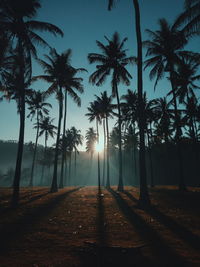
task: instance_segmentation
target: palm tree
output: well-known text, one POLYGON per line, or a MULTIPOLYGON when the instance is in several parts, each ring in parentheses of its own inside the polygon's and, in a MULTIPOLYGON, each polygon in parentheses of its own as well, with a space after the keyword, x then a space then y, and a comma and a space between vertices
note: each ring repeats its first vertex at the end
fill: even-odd
POLYGON ((31 170, 31 174, 29 186, 33 186, 33 182, 34 172, 35 163, 37 148, 38 141, 39 135, 39 128, 40 130, 39 124, 40 126, 39 121, 44 117, 42 116, 47 115, 49 114, 49 110, 46 108, 52 108, 51 104, 44 102, 46 100, 46 96, 40 91, 33 91, 33 92, 29 97, 27 100, 28 108, 30 111, 30 112, 27 117, 27 118, 31 117, 31 121, 36 115, 36 124, 34 128, 36 128, 36 137, 34 151, 32 165, 31 170))
POLYGON ((83 141, 83 136, 81 134, 81 130, 77 130, 75 127, 71 127, 70 131, 71 131, 73 138, 74 155, 75 156, 74 167, 75 167, 74 170, 74 177, 76 177, 76 169, 77 159, 76 161, 78 151, 78 146, 81 145, 82 145, 83 141))
MULTIPOLYGON (((89 113, 84 114, 89 118, 90 123, 91 122, 95 120, 96 122, 97 139, 97 143, 99 143, 99 123, 100 125, 102 121, 101 114, 100 103, 97 101, 93 101, 95 102, 90 102, 90 106, 87 108, 89 112, 89 113)), ((98 185, 99 191, 100 189, 100 183, 101 185, 100 178, 100 162, 99 151, 97 151, 98 155, 98 185)))
POLYGON ((118 83, 122 82, 129 86, 130 80, 132 77, 128 71, 127 72, 126 66, 131 63, 135 62, 135 58, 131 57, 126 57, 126 50, 124 50, 124 45, 128 38, 125 38, 121 41, 118 33, 117 32, 113 35, 111 40, 105 37, 108 43, 109 44, 105 45, 99 41, 95 41, 102 52, 102 54, 92 53, 89 54, 88 57, 90 63, 99 63, 96 67, 97 70, 91 75, 89 80, 92 84, 96 84, 97 86, 101 86, 105 81, 106 77, 111 74, 112 78, 111 85, 112 83, 112 95, 117 98, 118 115, 119 137, 119 179, 118 190, 123 191, 122 165, 122 156, 121 133, 121 114, 120 101, 118 89, 118 83))
POLYGON ((135 127, 131 124, 127 127, 127 129, 124 135, 124 147, 125 151, 126 151, 131 154, 131 166, 134 171, 134 174, 136 180, 137 174, 137 165, 136 160, 137 162, 136 154, 138 143, 138 135, 135 131, 135 127), (134 160, 134 165, 133 166, 133 162, 134 160), (134 159, 133 158, 134 156, 134 159))
POLYGON ((145 67, 152 67, 150 74, 150 80, 156 77, 155 88, 160 78, 161 80, 166 72, 170 73, 169 74, 169 79, 171 83, 172 92, 173 98, 174 112, 176 124, 176 134, 177 152, 179 163, 179 168, 180 172, 179 177, 179 190, 185 190, 185 185, 183 177, 182 162, 182 158, 180 148, 180 131, 181 133, 180 124, 180 118, 178 114, 177 102, 175 73, 176 67, 180 64, 180 60, 181 50, 187 42, 184 34, 182 31, 178 31, 174 25, 170 26, 165 19, 160 19, 159 22, 160 29, 155 32, 147 30, 152 39, 144 42, 144 44, 147 48, 147 55, 152 57, 145 62, 145 67))
MULTIPOLYGON (((133 0, 133 2, 135 13, 135 25, 137 44, 137 81, 138 99, 139 103, 138 108, 139 106, 139 140, 140 144, 139 157, 140 181, 140 204, 149 204, 150 202, 147 185, 146 178, 146 173, 145 152, 145 142, 144 133, 145 129, 143 113, 142 98, 143 100, 143 71, 142 67, 143 63, 142 44, 141 28, 140 21, 140 10, 138 0, 133 0)), ((108 9, 111 10, 116 0, 108 0, 108 9)))
POLYGON ((76 75, 79 71, 84 69, 77 69, 73 68, 70 64, 71 50, 69 49, 65 52, 59 55, 54 48, 52 49, 50 55, 51 56, 45 55, 47 62, 43 60, 39 60, 40 65, 42 66, 45 72, 45 75, 41 75, 34 78, 35 79, 41 79, 46 81, 51 84, 46 93, 46 94, 50 95, 55 93, 57 98, 59 102, 59 112, 58 127, 55 154, 54 169, 52 183, 51 188, 51 192, 57 192, 58 188, 57 183, 57 168, 58 160, 59 144, 61 128, 61 123, 63 115, 63 89, 67 91, 67 93, 71 96, 75 103, 79 106, 81 105, 81 101, 79 96, 77 95, 76 91, 79 93, 83 93, 82 78, 77 78, 76 75))
POLYGON ((155 100, 155 112, 158 120, 156 124, 158 126, 157 129, 160 132, 157 132, 157 135, 162 136, 163 140, 164 139, 166 145, 166 147, 169 142, 169 139, 172 133, 171 125, 172 113, 170 109, 171 102, 167 102, 166 96, 162 98, 159 98, 155 100))
MULTIPOLYGON (((110 186, 110 167, 109 158, 110 154, 109 143, 109 129, 108 120, 109 118, 113 118, 113 113, 112 108, 113 110, 112 100, 112 96, 108 97, 107 93, 108 92, 104 91, 99 98, 99 96, 96 96, 96 99, 99 104, 102 119, 105 120, 106 124, 107 146, 107 154, 106 152, 107 158, 107 174, 106 187, 109 188, 110 186)), ((104 141, 105 139, 105 132, 104 134, 104 141)), ((105 144, 104 146, 104 152, 105 150, 105 144)), ((104 128, 105 130, 105 127, 104 128)))
MULTIPOLYGON (((47 148, 47 142, 49 138, 50 137, 54 138, 55 133, 56 135, 56 131, 57 127, 56 126, 52 124, 54 120, 55 119, 51 119, 48 115, 47 117, 41 118, 38 125, 40 130, 39 135, 40 136, 44 135, 45 137, 45 145, 43 158, 45 159, 47 152, 46 154, 47 148)), ((44 168, 45 165, 43 165, 41 179, 41 184, 43 184, 44 168)))
POLYGON ((195 90, 196 90, 200 89, 200 86, 194 83, 200 81, 200 76, 198 73, 199 66, 200 60, 200 53, 186 52, 184 54, 180 56, 180 60, 179 65, 178 65, 174 75, 174 79, 176 84, 176 94, 179 99, 179 102, 183 104, 184 100, 195 96, 195 90))
POLYGON ((94 152, 95 150, 95 144, 97 140, 97 134, 94 130, 92 126, 91 128, 89 128, 86 132, 85 139, 86 137, 86 152, 91 154, 91 160, 93 157, 94 152))
POLYGON ((18 204, 21 169, 23 150, 24 139, 25 117, 25 82, 26 76, 25 72, 26 66, 27 64, 29 68, 29 78, 31 75, 31 56, 37 57, 37 53, 36 48, 34 44, 48 46, 45 40, 34 32, 40 30, 53 33, 55 35, 60 34, 62 37, 63 33, 58 27, 49 23, 37 21, 32 19, 37 13, 37 9, 41 7, 38 0, 32 0, 28 1, 24 0, 17 0, 15 1, 9 0, 7 1, 1 1, 0 6, 0 10, 1 14, 0 19, 0 31, 6 33, 10 41, 12 40, 12 44, 14 51, 15 48, 19 56, 19 62, 18 66, 19 70, 19 78, 18 83, 20 103, 20 126, 18 148, 16 164, 13 188, 12 205, 15 206, 18 204))
POLYGON ((200 33, 200 0, 185 0, 185 10, 180 15, 176 21, 176 26, 179 27, 183 25, 183 30, 187 35, 192 36, 200 33))

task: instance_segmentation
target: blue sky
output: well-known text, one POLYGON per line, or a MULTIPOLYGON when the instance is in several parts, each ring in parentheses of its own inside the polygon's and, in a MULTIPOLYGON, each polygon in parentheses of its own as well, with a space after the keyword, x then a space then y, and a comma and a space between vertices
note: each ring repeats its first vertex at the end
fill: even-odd
MULTIPOLYGON (((63 30, 64 34, 64 38, 58 37, 56 38, 49 34, 41 33, 45 40, 60 53, 70 48, 72 49, 72 65, 78 68, 80 67, 88 69, 88 73, 78 75, 84 78, 83 86, 85 91, 82 97, 82 105, 80 109, 69 99, 68 106, 68 112, 67 127, 75 126, 78 130, 79 128, 84 136, 86 129, 95 125, 89 123, 84 115, 87 111, 87 107, 90 101, 94 101, 94 94, 98 95, 105 90, 111 93, 111 88, 109 80, 101 87, 92 86, 88 81, 89 76, 95 69, 95 65, 89 65, 87 59, 87 54, 91 52, 99 52, 95 40, 105 42, 104 35, 111 37, 116 30, 120 33, 121 38, 128 37, 126 48, 128 49, 127 56, 136 55, 136 44, 134 20, 134 12, 132 0, 119 0, 115 8, 111 12, 107 11, 107 0, 45 0, 41 1, 42 7, 38 12, 37 20, 45 21, 55 24, 63 30)), ((157 23, 159 18, 165 17, 169 22, 173 22, 176 17, 183 9, 183 0, 140 0, 142 30, 143 40, 148 38, 145 33, 145 29, 157 30, 157 23)), ((1 124, 0 139, 9 140, 18 140, 19 118, 16 111, 16 105, 14 101, 9 103, 4 101, 0 103, 1 124)), ((165 95, 170 88, 166 80, 162 80, 155 93, 153 89, 153 82, 149 82, 148 72, 144 72, 144 90, 146 90, 149 98, 153 98, 165 95)), ((129 66, 129 71, 133 77, 131 84, 127 89, 124 85, 119 86, 120 95, 125 94, 128 89, 136 90, 136 66, 129 66)), ((35 130, 32 130, 33 121, 26 119, 25 142, 31 141, 35 141, 35 130)), ((49 115, 54 118, 57 125, 58 109, 58 104, 53 95, 48 101, 54 106, 49 115)), ((47 90, 48 84, 43 82, 38 82, 30 86, 37 90, 47 90)), ((41 69, 34 61, 33 68, 35 75, 43 73, 41 69)), ((44 53, 48 54, 48 49, 38 48, 38 54, 41 59, 44 53)), ((199 40, 195 39, 190 44, 190 48, 197 51, 197 44, 199 40)), ((43 143, 45 139, 41 138, 38 143, 43 143)), ((55 143, 53 140, 49 140, 49 144, 55 143)), ((114 120, 110 123, 114 126, 114 120)))

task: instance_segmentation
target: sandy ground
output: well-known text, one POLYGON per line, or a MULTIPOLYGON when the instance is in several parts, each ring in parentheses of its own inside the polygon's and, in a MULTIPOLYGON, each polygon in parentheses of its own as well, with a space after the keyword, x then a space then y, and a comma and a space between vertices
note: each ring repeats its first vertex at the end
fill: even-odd
POLYGON ((28 266, 41 267, 48 266, 54 267, 61 266, 65 267, 116 266, 162 266, 200 266, 200 189, 190 188, 188 192, 178 192, 175 187, 157 187, 149 191, 153 203, 150 207, 142 208, 138 206, 138 189, 134 187, 126 187, 123 193, 117 192, 115 186, 110 190, 102 189, 99 194, 97 187, 72 187, 63 189, 56 193, 50 194, 48 188, 35 187, 31 190, 27 188, 22 188, 20 194, 20 205, 15 211, 9 208, 11 189, 0 188, 0 267, 18 267, 28 266))

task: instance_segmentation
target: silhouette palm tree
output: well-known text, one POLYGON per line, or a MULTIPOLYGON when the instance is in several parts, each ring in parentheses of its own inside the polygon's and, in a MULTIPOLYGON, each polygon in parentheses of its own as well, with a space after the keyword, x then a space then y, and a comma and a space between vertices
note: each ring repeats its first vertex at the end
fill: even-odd
POLYGON ((44 80, 51 84, 46 93, 48 95, 55 93, 57 98, 59 102, 59 112, 58 127, 55 154, 54 168, 53 177, 51 188, 51 192, 55 192, 58 190, 57 181, 57 174, 58 154, 58 150, 61 128, 61 123, 63 115, 63 89, 67 91, 67 92, 72 98, 77 105, 80 106, 81 102, 80 98, 76 92, 83 93, 82 79, 75 76, 80 71, 85 69, 77 69, 73 68, 70 64, 71 50, 69 49, 65 52, 59 55, 54 48, 52 49, 50 55, 51 56, 45 55, 47 62, 43 60, 39 60, 40 65, 42 66, 46 74, 34 77, 35 80, 40 79, 44 80))
POLYGON ((91 128, 89 128, 86 132, 85 139, 86 137, 86 152, 91 154, 91 160, 93 157, 94 152, 95 150, 95 144, 97 140, 97 134, 94 130, 92 126, 91 128))
POLYGON ((34 151, 33 157, 31 170, 31 174, 29 186, 33 186, 34 171, 36 155, 37 151, 37 147, 39 135, 40 124, 39 123, 40 119, 42 119, 44 115, 48 115, 49 114, 49 110, 46 108, 52 108, 51 104, 44 102, 45 101, 47 97, 40 91, 33 91, 33 92, 28 98, 26 102, 27 102, 28 106, 28 110, 30 111, 27 117, 27 118, 31 117, 31 121, 36 115, 36 121, 34 129, 35 127, 36 129, 36 137, 34 151))
MULTIPOLYGON (((132 142, 133 147, 128 147, 126 144, 128 142, 133 141, 134 137, 135 139, 137 135, 136 134, 137 121, 138 111, 137 113, 138 98, 137 93, 132 91, 133 90, 128 89, 126 94, 121 97, 121 98, 124 102, 121 103, 122 109, 122 116, 125 128, 125 130, 128 130, 127 135, 127 137, 125 133, 125 147, 127 149, 131 149, 134 153, 134 162, 135 178, 137 175, 137 169, 136 158, 137 142, 132 142), (129 136, 130 133, 130 138, 129 136)), ((132 154, 132 159, 133 157, 133 153, 132 154)))
POLYGON ((196 96, 195 95, 195 91, 199 89, 200 89, 200 86, 194 83, 200 81, 200 76, 198 73, 200 59, 200 55, 197 53, 190 52, 186 53, 186 51, 184 54, 180 56, 180 60, 181 60, 175 72, 174 78, 176 85, 176 94, 179 99, 179 102, 182 103, 187 98, 196 96))
POLYGON ((75 168, 74 172, 75 171, 74 175, 76 178, 76 171, 77 159, 76 161, 77 157, 77 153, 79 153, 78 150, 78 146, 83 144, 83 136, 81 134, 81 130, 76 129, 75 127, 71 127, 70 131, 72 132, 73 137, 74 151, 75 159, 74 164, 75 168))
MULTIPOLYGON (((147 206, 150 202, 147 185, 146 178, 146 173, 145 152, 145 139, 144 135, 145 127, 144 122, 142 101, 143 97, 143 68, 142 70, 143 63, 142 42, 141 28, 140 21, 140 10, 138 0, 133 0, 133 2, 135 13, 135 28, 136 32, 137 48, 137 83, 138 97, 139 105, 138 103, 139 111, 139 140, 140 144, 139 155, 139 159, 140 181, 140 192, 139 203, 143 205, 147 204, 147 206)), ((117 0, 108 0, 108 9, 111 10, 111 9, 116 1, 117 0)))
POLYGON ((35 45, 41 45, 48 46, 47 42, 36 33, 34 32, 39 30, 49 32, 55 35, 63 35, 62 31, 54 25, 49 23, 33 20, 32 19, 37 13, 37 9, 41 7, 38 0, 32 0, 28 1, 24 0, 9 0, 7 1, 1 1, 0 6, 1 15, 0 18, 0 31, 6 33, 12 43, 12 49, 17 51, 19 58, 18 66, 19 70, 19 78, 18 82, 20 105, 20 126, 18 148, 15 172, 13 187, 12 205, 15 206, 18 204, 19 194, 19 187, 20 181, 21 169, 23 150, 24 136, 25 120, 25 92, 26 84, 25 80, 27 77, 25 71, 28 67, 29 72, 27 73, 30 79, 31 73, 31 56, 37 57, 37 53, 35 45))
MULTIPOLYGON (((99 124, 103 123, 102 122, 101 111, 100 103, 97 101, 93 101, 95 102, 90 102, 90 104, 88 108, 87 108, 89 112, 85 114, 88 117, 89 121, 89 122, 93 122, 95 119, 96 123, 97 139, 97 143, 99 143, 99 124)), ((98 157, 97 162, 98 160, 98 187, 100 191, 101 180, 100 177, 100 162, 99 151, 97 151, 98 157)))
POLYGON ((131 154, 131 167, 134 172, 135 180, 137 177, 137 163, 136 153, 138 145, 138 133, 136 133, 135 128, 132 124, 129 124, 129 125, 126 130, 124 136, 124 147, 125 151, 126 151, 131 154), (134 161, 134 166, 133 164, 134 161))
POLYGON ((200 0, 185 0, 185 9, 179 16, 176 21, 176 26, 178 27, 183 26, 183 30, 187 35, 192 36, 200 33, 200 0))
MULTIPOLYGON (((104 143, 104 153, 106 152, 107 160, 107 172, 106 187, 109 188, 110 186, 110 173, 109 152, 110 154, 109 145, 109 129, 108 120, 109 118, 113 118, 113 111, 112 96, 108 97, 107 93, 105 90, 101 95, 100 97, 95 95, 96 96, 96 100, 99 104, 102 119, 105 121, 104 127, 104 131, 106 127, 106 134, 107 138, 105 138, 105 130, 104 133, 104 140, 108 139, 107 140, 107 151, 106 151, 104 143)), ((104 158, 105 158, 105 154, 104 154, 104 158)))
MULTIPOLYGON (((54 136, 56 133, 57 128, 56 126, 52 124, 54 120, 55 119, 51 119, 48 115, 47 117, 41 118, 38 125, 40 130, 39 132, 39 136, 45 135, 45 145, 43 158, 45 163, 45 159, 47 152, 46 154, 47 148, 47 142, 49 138, 50 137, 54 138, 54 136)), ((44 170, 45 165, 43 165, 42 169, 41 180, 41 184, 43 184, 44 170)))
POLYGON ((169 138, 172 136, 171 121, 172 117, 173 119, 172 112, 170 109, 171 102, 167 102, 167 101, 166 97, 160 98, 159 98, 155 100, 155 112, 157 117, 157 121, 156 126, 157 126, 157 130, 156 134, 160 136, 164 139, 166 146, 169 142, 169 138))
POLYGON ((96 65, 97 70, 91 75, 89 80, 92 84, 96 84, 97 86, 101 86, 105 81, 108 75, 112 74, 112 82, 111 80, 112 88, 112 95, 117 98, 118 115, 119 137, 119 179, 118 190, 123 191, 122 163, 122 156, 121 133, 121 113, 119 93, 118 88, 118 83, 122 82, 129 86, 130 80, 132 77, 128 71, 127 72, 126 66, 131 63, 135 62, 135 57, 126 57, 126 50, 124 50, 124 45, 128 38, 125 38, 121 41, 118 33, 117 32, 112 36, 112 40, 105 37, 108 43, 109 44, 105 45, 99 41, 95 41, 102 52, 102 54, 92 53, 89 54, 88 57, 90 63, 98 63, 97 67, 96 65))
POLYGON ((150 67, 152 68, 150 72, 150 79, 156 78, 155 87, 160 79, 162 79, 165 73, 168 72, 169 74, 169 79, 171 83, 172 92, 173 98, 174 111, 176 126, 176 135, 177 151, 179 162, 179 168, 180 172, 179 177, 179 190, 185 190, 185 185, 183 177, 182 162, 182 158, 180 148, 180 131, 181 133, 180 124, 180 118, 178 114, 177 102, 175 73, 176 67, 180 64, 180 60, 181 50, 187 42, 184 34, 182 31, 178 31, 174 25, 170 26, 165 19, 160 19, 159 22, 160 29, 155 32, 147 29, 147 33, 150 35, 152 39, 144 42, 144 44, 147 48, 147 56, 150 56, 152 58, 145 60, 145 68, 150 67))

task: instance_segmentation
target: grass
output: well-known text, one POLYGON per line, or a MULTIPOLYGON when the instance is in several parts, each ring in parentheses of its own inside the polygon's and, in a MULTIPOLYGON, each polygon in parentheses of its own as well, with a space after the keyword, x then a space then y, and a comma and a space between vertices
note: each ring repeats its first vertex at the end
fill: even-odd
POLYGON ((109 191, 103 188, 99 194, 97 187, 72 187, 63 189, 56 193, 50 194, 48 188, 22 188, 20 195, 20 206, 14 210, 9 208, 11 189, 0 188, 0 234, 1 238, 0 249, 0 267, 19 267, 28 266, 39 267, 48 266, 54 267, 61 266, 65 267, 80 266, 86 267, 99 266, 125 266, 200 266, 200 257, 199 253, 200 247, 200 210, 199 206, 200 200, 200 188, 189 188, 189 192, 178 192, 174 186, 154 187, 150 192, 152 206, 143 208, 138 206, 139 191, 134 187, 125 187, 125 191, 121 193, 117 192, 114 186, 109 191))

